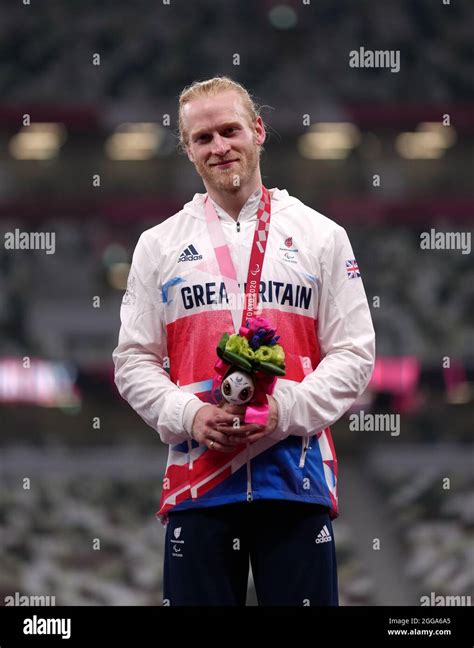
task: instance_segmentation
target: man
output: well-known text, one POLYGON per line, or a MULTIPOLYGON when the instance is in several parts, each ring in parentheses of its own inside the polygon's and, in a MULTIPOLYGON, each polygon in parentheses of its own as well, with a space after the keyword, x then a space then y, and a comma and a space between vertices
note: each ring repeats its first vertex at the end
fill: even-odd
POLYGON ((136 247, 121 311, 122 328, 114 355, 116 384, 121 394, 170 448, 158 517, 165 523, 164 605, 245 605, 250 559, 259 605, 338 605, 336 558, 331 520, 337 516, 337 462, 329 426, 339 419, 368 384, 374 365, 375 337, 362 280, 345 230, 282 190, 262 187, 259 159, 265 139, 265 126, 247 90, 229 78, 220 77, 190 85, 180 96, 179 123, 182 146, 204 182, 206 194, 197 194, 180 212, 142 234, 136 247), (275 326, 285 353, 286 374, 268 397, 267 424, 245 422, 246 407, 213 400, 216 348, 222 334, 238 332, 249 306, 250 285, 258 295, 257 313, 275 326))

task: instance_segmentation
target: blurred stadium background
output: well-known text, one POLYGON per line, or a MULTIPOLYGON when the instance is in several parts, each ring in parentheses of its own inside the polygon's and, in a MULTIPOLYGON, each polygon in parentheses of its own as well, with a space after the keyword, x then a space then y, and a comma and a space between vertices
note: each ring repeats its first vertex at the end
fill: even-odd
MULTIPOLYGON (((0 231, 56 232, 56 252, 0 249, 0 426, 0 606, 9 594, 56 596, 56 604, 101 605, 160 605, 164 527, 153 517, 159 502, 167 448, 115 392, 111 358, 119 327, 119 310, 132 253, 140 232, 174 213, 203 187, 188 160, 176 151, 177 97, 182 87, 197 79, 226 73, 247 85, 262 105, 271 134, 263 157, 264 182, 285 189, 347 228, 361 269, 377 334, 377 366, 369 389, 352 411, 401 414, 401 433, 351 431, 348 414, 332 428, 339 458, 341 515, 335 523, 342 605, 419 605, 422 595, 471 595, 474 588, 474 478, 473 474, 474 274, 472 255, 456 250, 421 250, 421 232, 472 232, 473 215, 474 60, 473 51, 474 6, 470 0, 394 0, 313 0, 307 5, 301 0, 205 0, 68 2, 60 0, 24 4, 19 0, 0 6, 0 231), (400 70, 350 68, 349 51, 360 49, 400 50, 400 70)), ((257 603, 250 580, 248 605, 257 603)))

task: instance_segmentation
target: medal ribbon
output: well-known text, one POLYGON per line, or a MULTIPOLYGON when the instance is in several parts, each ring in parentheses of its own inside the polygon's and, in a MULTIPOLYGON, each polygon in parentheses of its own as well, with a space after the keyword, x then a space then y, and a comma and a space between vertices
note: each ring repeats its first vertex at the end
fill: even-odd
POLYGON ((207 196, 205 204, 205 211, 208 230, 226 290, 228 298, 234 301, 235 308, 230 308, 235 332, 238 333, 240 326, 245 326, 246 320, 254 316, 257 308, 260 282, 269 230, 271 217, 271 204, 269 191, 262 184, 262 192, 260 201, 258 206, 257 217, 247 276, 244 305, 241 317, 238 307, 238 299, 239 291, 236 272, 218 215, 211 200, 207 196))
MULTIPOLYGON (((244 306, 241 316, 238 307, 239 289, 235 269, 219 218, 211 200, 207 196, 205 204, 205 210, 207 226, 218 264, 225 286, 228 298, 235 299, 234 308, 230 308, 235 332, 245 336, 246 330, 246 321, 256 314, 261 276, 268 238, 271 216, 271 201, 268 189, 262 185, 262 192, 257 212, 257 217, 250 257, 245 291, 244 306)), ((259 372, 255 386, 255 405, 248 406, 246 410, 245 423, 257 423, 266 424, 268 416, 268 405, 266 394, 272 394, 276 381, 276 377, 259 372)), ((220 390, 221 383, 230 365, 219 359, 215 365, 216 375, 213 382, 213 394, 220 390)))

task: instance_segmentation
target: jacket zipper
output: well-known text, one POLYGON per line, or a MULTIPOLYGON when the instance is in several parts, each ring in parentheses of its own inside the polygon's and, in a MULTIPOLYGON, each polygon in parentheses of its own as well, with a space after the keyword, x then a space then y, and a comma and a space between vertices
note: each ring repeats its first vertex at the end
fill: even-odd
MULTIPOLYGON (((247 483, 247 502, 251 502, 253 500, 252 485, 251 469, 250 448, 249 444, 247 444, 246 449, 246 461, 247 483)), ((241 272, 241 250, 240 241, 238 241, 239 257, 239 279, 241 272)), ((236 229, 237 233, 240 233, 241 229, 240 223, 237 217, 236 224, 236 229)))
POLYGON ((247 444, 246 448, 247 458, 246 460, 247 464, 247 502, 249 502, 253 501, 252 484, 251 471, 250 448, 250 444, 247 444))
MULTIPOLYGON (((192 441, 188 439, 188 454, 189 458, 188 463, 188 470, 191 471, 193 470, 193 463, 194 463, 192 455, 192 441)), ((197 496, 197 491, 194 487, 190 489, 191 495, 191 499, 195 499, 197 496)), ((191 475, 189 475, 189 484, 191 481, 191 475)))
POLYGON ((310 449, 309 446, 310 438, 308 437, 303 437, 302 440, 302 447, 299 465, 300 468, 303 468, 305 464, 306 457, 308 449, 310 449))

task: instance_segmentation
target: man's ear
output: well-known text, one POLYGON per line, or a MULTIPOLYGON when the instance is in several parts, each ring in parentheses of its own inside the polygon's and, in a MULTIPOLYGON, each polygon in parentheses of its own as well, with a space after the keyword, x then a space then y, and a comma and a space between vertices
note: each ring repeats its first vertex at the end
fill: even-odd
POLYGON ((258 116, 255 123, 256 141, 256 142, 259 146, 263 145, 266 139, 266 132, 263 120, 260 116, 258 116))
POLYGON ((193 163, 194 163, 194 158, 191 151, 190 150, 189 146, 186 145, 185 148, 185 150, 189 160, 193 163))

